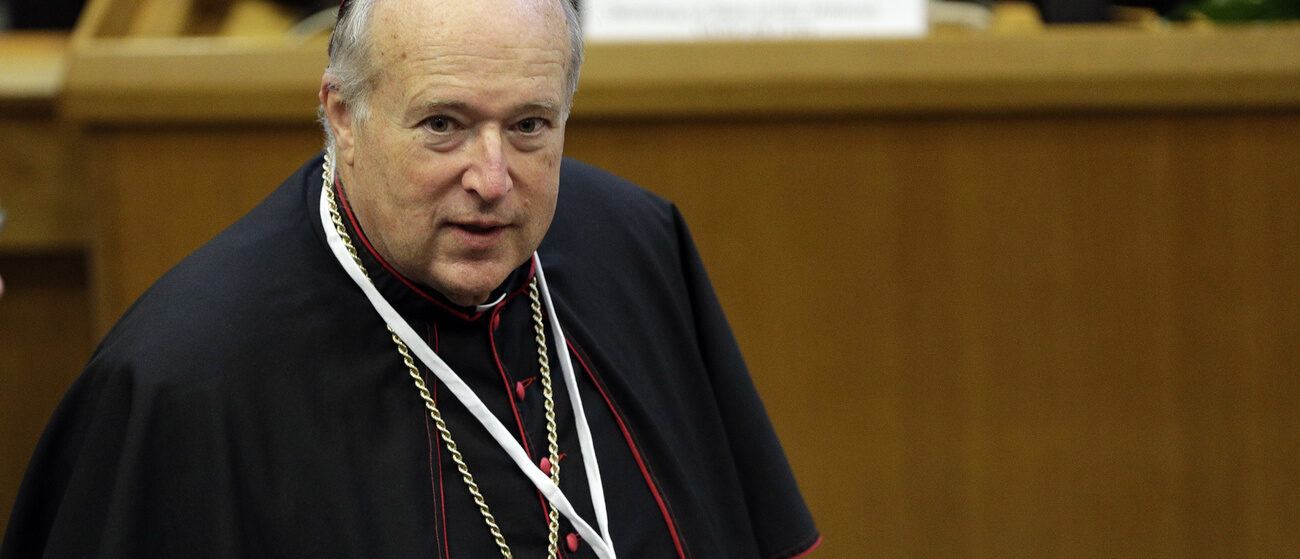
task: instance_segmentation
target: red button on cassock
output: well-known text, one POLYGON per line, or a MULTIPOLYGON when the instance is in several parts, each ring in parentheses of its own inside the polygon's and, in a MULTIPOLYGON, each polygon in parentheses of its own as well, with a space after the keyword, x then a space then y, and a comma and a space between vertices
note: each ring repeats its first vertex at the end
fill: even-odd
POLYGON ((578 550, 580 539, 579 535, 575 533, 571 533, 566 536, 566 543, 568 548, 570 552, 575 552, 578 550))
POLYGON ((551 462, 548 457, 543 457, 541 460, 539 465, 541 470, 547 475, 551 475, 551 462))
POLYGON ((524 383, 521 381, 516 383, 515 388, 515 394, 518 400, 523 401, 526 395, 524 383))

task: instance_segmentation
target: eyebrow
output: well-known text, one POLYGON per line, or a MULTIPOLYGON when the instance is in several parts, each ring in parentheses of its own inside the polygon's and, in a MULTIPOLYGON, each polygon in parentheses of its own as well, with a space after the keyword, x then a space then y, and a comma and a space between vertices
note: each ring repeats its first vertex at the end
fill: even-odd
POLYGON ((432 100, 420 103, 413 107, 413 111, 423 114, 447 111, 468 112, 468 104, 459 101, 443 100, 432 100))
MULTIPOLYGON (((454 112, 470 114, 476 113, 469 104, 462 101, 436 99, 417 104, 413 110, 413 116, 420 116, 446 112, 454 112)), ((515 107, 511 112, 516 113, 541 112, 549 115, 558 115, 563 114, 559 106, 550 102, 529 102, 515 107)))

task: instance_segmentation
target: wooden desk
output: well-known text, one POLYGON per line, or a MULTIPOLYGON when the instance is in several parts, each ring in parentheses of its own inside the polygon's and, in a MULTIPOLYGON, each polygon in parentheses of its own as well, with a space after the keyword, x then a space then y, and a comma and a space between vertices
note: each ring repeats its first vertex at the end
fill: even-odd
POLYGON ((0 239, 0 250, 80 249, 85 241, 84 206, 79 199, 83 194, 74 187, 69 166, 71 145, 67 130, 54 119, 55 100, 63 88, 68 42, 67 35, 44 33, 0 34, 0 200, 10 212, 10 221, 0 239))

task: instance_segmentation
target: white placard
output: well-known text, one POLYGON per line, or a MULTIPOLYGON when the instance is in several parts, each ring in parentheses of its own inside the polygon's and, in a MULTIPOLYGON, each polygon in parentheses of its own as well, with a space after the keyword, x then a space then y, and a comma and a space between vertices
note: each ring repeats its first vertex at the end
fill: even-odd
POLYGON ((926 29, 926 0, 580 0, 586 40, 594 42, 633 41, 663 41, 792 38, 904 37, 924 35, 926 29))

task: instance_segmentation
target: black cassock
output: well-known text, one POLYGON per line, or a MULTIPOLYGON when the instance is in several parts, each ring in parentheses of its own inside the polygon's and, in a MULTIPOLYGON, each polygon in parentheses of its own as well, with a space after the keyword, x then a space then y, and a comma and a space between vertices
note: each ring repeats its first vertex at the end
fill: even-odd
MULTIPOLYGON (((319 216, 322 158, 311 160, 248 215, 172 269, 129 309, 99 347, 52 417, 30 464, 9 524, 0 559, 118 557, 437 557, 486 558, 501 555, 431 421, 382 320, 328 250, 319 216)), ((780 558, 800 555, 821 541, 681 217, 673 205, 621 179, 576 161, 564 160, 556 218, 538 251, 568 346, 596 446, 614 544, 621 557, 780 558)), ((370 250, 344 203, 343 219, 378 289, 538 460, 547 454, 546 427, 527 283, 536 270, 526 262, 499 288, 500 304, 463 309, 394 273, 370 250)), ((542 557, 547 549, 546 502, 464 407, 422 367, 449 428, 515 556, 542 557)), ((548 332, 559 436, 561 488, 582 518, 596 526, 569 399, 556 358, 555 336, 548 332)), ((562 557, 594 557, 592 550, 562 517, 560 535, 562 557)))

